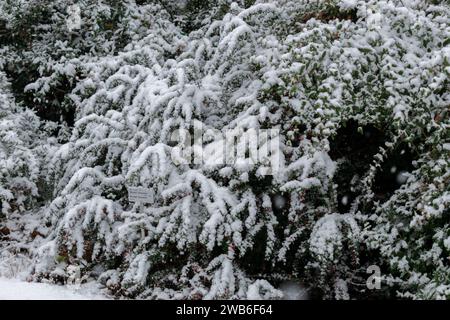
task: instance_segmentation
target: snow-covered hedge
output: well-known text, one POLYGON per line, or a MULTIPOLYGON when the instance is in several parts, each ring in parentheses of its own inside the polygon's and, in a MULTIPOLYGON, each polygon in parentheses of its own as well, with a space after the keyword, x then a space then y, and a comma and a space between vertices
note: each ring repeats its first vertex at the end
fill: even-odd
POLYGON ((37 144, 34 140, 36 129, 39 125, 39 119, 29 110, 23 110, 16 105, 13 97, 10 91, 10 83, 8 82, 4 73, 0 73, 0 220, 14 212, 20 212, 32 208, 32 203, 38 194, 38 189, 36 185, 39 176, 40 160, 32 148, 37 144))
MULTIPOLYGON (((450 298, 448 253, 450 249, 449 204, 450 9, 447 5, 416 0, 362 1, 224 1, 210 2, 186 1, 176 7, 171 1, 80 1, 81 10, 68 10, 82 22, 67 29, 66 0, 34 7, 31 1, 22 1, 14 8, 3 5, 0 18, 6 21, 12 37, 21 30, 23 12, 51 10, 51 20, 36 20, 36 28, 23 32, 43 35, 14 46, 2 46, 2 66, 13 76, 21 73, 14 63, 34 60, 28 83, 16 80, 16 94, 31 109, 34 102, 43 111, 61 107, 71 111, 73 127, 59 126, 59 148, 41 146, 41 150, 53 150, 38 167, 47 180, 43 184, 52 191, 49 201, 42 205, 38 218, 48 227, 44 245, 33 253, 35 278, 48 277, 65 281, 68 267, 79 266, 83 274, 97 279, 118 295, 147 298, 206 299, 229 298, 279 298, 282 294, 277 288, 281 279, 298 279, 322 298, 339 299, 393 296, 416 298, 450 298), (238 138, 245 138, 254 130, 275 130, 280 141, 270 155, 279 159, 280 169, 264 175, 265 161, 224 163, 181 162, 174 155, 180 146, 173 143, 174 132, 193 132, 199 128, 211 132, 235 132, 238 138), (142 186, 153 190, 154 200, 141 208, 128 202, 126 186, 142 186), (382 291, 371 291, 366 286, 367 268, 373 264, 382 268, 382 291), (388 181, 399 174, 399 183, 388 181)), ((203 150, 215 151, 215 145, 205 138, 203 150)), ((252 145, 242 145, 241 154, 252 154, 252 145)), ((200 151, 194 146, 183 151, 198 156, 200 151)), ((204 160, 210 160, 218 154, 204 152, 204 160)), ((29 180, 33 183, 37 172, 31 171, 29 180)), ((14 179, 6 175, 8 185, 14 179)))

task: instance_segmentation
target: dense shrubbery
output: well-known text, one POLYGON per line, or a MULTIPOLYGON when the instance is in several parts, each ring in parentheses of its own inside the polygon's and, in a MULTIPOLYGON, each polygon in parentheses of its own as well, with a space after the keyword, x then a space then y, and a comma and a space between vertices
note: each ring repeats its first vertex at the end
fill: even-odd
POLYGON ((9 83, 3 73, 0 73, 0 185, 0 219, 6 217, 14 212, 19 212, 31 209, 34 201, 38 197, 37 183, 39 175, 40 160, 34 148, 37 143, 35 140, 37 130, 39 126, 39 120, 31 111, 20 108, 16 105, 14 99, 9 90, 9 83))
MULTIPOLYGON (((9 215, 11 211, 24 212, 40 223, 39 236, 22 235, 30 243, 31 276, 65 283, 70 267, 79 266, 85 278, 97 279, 117 295, 145 298, 209 299, 226 298, 279 298, 283 294, 275 288, 286 278, 307 284, 313 297, 336 299, 379 297, 450 298, 449 152, 450 60, 450 7, 428 1, 224 1, 132 1, 78 1, 81 23, 67 23, 79 17, 68 17, 67 8, 72 1, 4 1, 0 6, 0 65, 6 75, 0 75, 0 196, 3 224, 22 223, 20 214, 9 215), (199 127, 211 130, 234 130, 243 137, 252 129, 278 129, 281 143, 271 156, 281 157, 283 168, 265 176, 262 162, 204 165, 174 162, 173 131, 192 131, 199 127), (144 186, 154 191, 154 201, 141 208, 128 202, 126 186, 144 186), (379 265, 383 277, 382 290, 367 290, 367 267, 379 265)), ((244 146, 243 154, 249 154, 251 146, 244 146)), ((204 141, 206 149, 215 146, 204 141)))

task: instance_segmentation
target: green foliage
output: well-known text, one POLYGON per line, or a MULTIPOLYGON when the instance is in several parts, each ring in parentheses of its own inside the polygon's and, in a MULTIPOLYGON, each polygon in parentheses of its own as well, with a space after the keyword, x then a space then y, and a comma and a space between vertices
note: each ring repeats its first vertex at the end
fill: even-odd
MULTIPOLYGON (((118 296, 149 298, 204 299, 280 298, 281 293, 275 288, 283 278, 305 283, 316 297, 328 299, 397 297, 435 299, 449 297, 450 208, 450 148, 449 119, 450 93, 449 7, 442 2, 389 0, 275 1, 152 1, 78 1, 80 25, 68 25, 68 0, 5 0, 0 5, 0 66, 12 84, 0 73, 0 199, 3 218, 14 216, 23 226, 30 222, 19 215, 32 215, 44 228, 45 239, 23 238, 30 242, 34 278, 65 282, 71 266, 82 266, 82 274, 94 277, 118 296), (283 160, 281 169, 265 176, 263 172, 267 159, 249 163, 181 163, 173 158, 177 147, 171 134, 178 129, 193 134, 198 127, 214 131, 236 130, 238 138, 246 137, 250 130, 273 129, 279 132, 280 143, 270 155, 283 160), (126 186, 144 186, 152 190, 155 198, 141 207, 128 201, 126 186), (374 292, 366 288, 367 266, 379 265, 383 276, 382 290, 374 292)), ((199 146, 210 151, 218 148, 210 138, 199 146)), ((250 146, 242 145, 244 157, 249 158, 250 146)), ((218 155, 204 152, 206 161, 218 155)), ((188 146, 186 152, 201 152, 188 146)))

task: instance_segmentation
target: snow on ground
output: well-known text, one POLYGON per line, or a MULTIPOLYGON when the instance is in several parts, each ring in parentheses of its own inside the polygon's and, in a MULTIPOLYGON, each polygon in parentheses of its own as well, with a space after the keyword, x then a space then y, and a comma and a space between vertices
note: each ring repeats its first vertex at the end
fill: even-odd
POLYGON ((103 300, 108 298, 101 294, 95 285, 87 284, 79 287, 73 286, 63 286, 51 284, 26 282, 14 279, 0 278, 0 300, 103 300))

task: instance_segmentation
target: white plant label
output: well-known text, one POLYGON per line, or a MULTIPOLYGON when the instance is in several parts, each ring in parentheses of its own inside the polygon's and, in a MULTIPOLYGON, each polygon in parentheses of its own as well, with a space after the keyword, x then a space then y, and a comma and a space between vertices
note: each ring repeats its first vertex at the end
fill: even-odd
POLYGON ((128 191, 128 198, 130 202, 141 203, 141 204, 145 203, 149 203, 153 202, 153 190, 147 188, 141 187, 127 187, 128 191))

